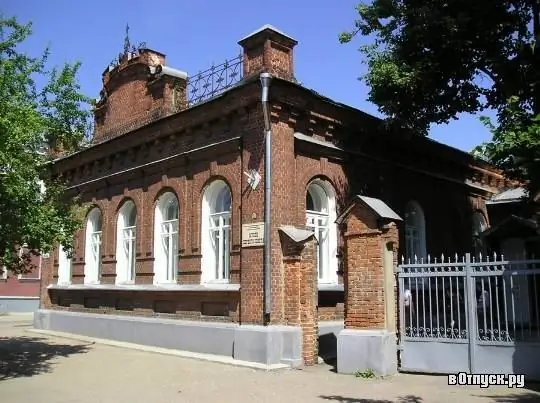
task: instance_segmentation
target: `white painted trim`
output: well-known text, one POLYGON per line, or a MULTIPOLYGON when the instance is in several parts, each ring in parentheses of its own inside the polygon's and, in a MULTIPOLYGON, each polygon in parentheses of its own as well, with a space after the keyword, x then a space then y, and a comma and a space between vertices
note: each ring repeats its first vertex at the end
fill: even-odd
POLYGON ((100 280, 100 267, 102 251, 102 233, 103 219, 101 210, 98 208, 94 208, 88 215, 86 224, 85 239, 85 251, 84 282, 88 284, 99 284, 100 280), (100 232, 100 242, 98 251, 98 255, 94 258, 92 250, 92 235, 100 232), (97 229, 97 222, 101 217, 101 228, 97 229))
POLYGON ((1 296, 0 294, 0 300, 12 299, 19 300, 39 300, 40 297, 38 296, 1 296))
POLYGON ((154 253, 154 260, 153 271, 154 275, 153 282, 154 285, 165 285, 169 284, 173 285, 177 285, 177 275, 179 268, 178 250, 179 238, 179 230, 180 204, 178 199, 174 193, 170 192, 166 192, 160 196, 154 210, 154 235, 153 239, 154 253), (163 248, 161 239, 162 233, 163 216, 165 212, 164 209, 167 203, 172 200, 176 200, 178 207, 178 218, 176 222, 176 234, 170 231, 169 235, 173 240, 176 235, 176 248, 173 248, 173 254, 172 258, 174 269, 171 280, 166 280, 168 268, 168 256, 166 256, 163 248))
POLYGON ((222 279, 218 280, 210 280, 205 282, 204 284, 211 286, 212 285, 217 285, 230 284, 230 280, 228 279, 222 279))
MULTIPOLYGON (((133 267, 133 279, 130 270, 131 259, 126 254, 124 250, 124 234, 126 229, 132 229, 126 226, 126 215, 131 213, 132 209, 135 209, 135 213, 137 214, 136 208, 133 201, 129 200, 124 202, 118 214, 117 220, 116 243, 116 275, 115 282, 118 284, 133 284, 135 280, 135 267, 133 267)), ((134 232, 132 249, 131 253, 135 256, 136 252, 136 243, 137 215, 135 221, 135 225, 133 228, 134 232)))
MULTIPOLYGON (((212 204, 216 202, 216 199, 225 188, 228 190, 232 208, 232 194, 228 185, 223 180, 215 180, 207 186, 204 192, 201 209, 201 252, 202 256, 201 263, 202 268, 201 273, 201 284, 225 284, 229 282, 231 269, 230 265, 231 261, 230 257, 231 227, 231 213, 229 209, 228 217, 229 225, 223 224, 224 218, 220 221, 219 232, 224 236, 228 231, 228 243, 225 245, 220 237, 218 248, 227 250, 228 255, 228 261, 229 267, 226 269, 225 278, 216 278, 216 271, 221 271, 223 263, 216 261, 214 247, 212 244, 212 239, 210 223, 210 217, 212 213, 216 215, 227 212, 223 211, 212 212, 212 204)), ((225 213, 223 217, 226 217, 225 213)))
POLYGON ((340 291, 344 291, 344 285, 342 284, 331 284, 319 283, 318 286, 318 291, 335 291, 339 292, 340 291))
MULTIPOLYGON (((328 228, 328 238, 327 242, 328 248, 328 267, 324 268, 323 277, 319 279, 319 274, 317 274, 318 283, 330 285, 338 284, 338 270, 339 264, 337 255, 338 251, 338 228, 336 223, 337 217, 336 201, 334 189, 329 182, 320 179, 316 179, 309 184, 306 190, 307 193, 312 185, 318 185, 325 193, 326 197, 328 228)), ((309 213, 309 210, 306 210, 306 217, 309 213)))
POLYGON ((72 261, 67 256, 62 245, 58 245, 58 284, 71 284, 71 275, 72 265, 71 267, 72 261))
POLYGON ((108 290, 131 291, 240 291, 240 284, 166 284, 152 285, 148 284, 134 285, 100 284, 93 285, 85 284, 73 284, 67 285, 51 284, 46 288, 51 289, 83 290, 108 290))

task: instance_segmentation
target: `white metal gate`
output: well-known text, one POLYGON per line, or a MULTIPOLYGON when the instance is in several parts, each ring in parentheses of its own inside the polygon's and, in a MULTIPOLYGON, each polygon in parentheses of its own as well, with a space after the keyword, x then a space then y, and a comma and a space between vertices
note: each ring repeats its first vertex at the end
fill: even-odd
POLYGON ((399 288, 399 345, 401 370, 414 372, 443 373, 467 372, 472 373, 509 373, 524 374, 530 379, 540 379, 540 260, 505 261, 503 256, 473 259, 468 253, 463 258, 437 259, 401 264, 396 268, 399 288))

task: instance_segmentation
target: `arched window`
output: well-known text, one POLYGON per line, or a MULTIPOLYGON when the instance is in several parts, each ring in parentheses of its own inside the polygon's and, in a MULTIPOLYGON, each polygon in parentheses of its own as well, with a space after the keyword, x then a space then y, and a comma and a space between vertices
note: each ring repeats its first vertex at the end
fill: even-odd
POLYGON ((220 180, 216 180, 209 185, 204 192, 202 208, 201 242, 202 254, 202 282, 228 282, 230 273, 230 242, 231 220, 231 207, 232 201, 230 189, 226 183, 220 180))
POLYGON ((154 250, 155 255, 154 264, 154 284, 165 283, 176 283, 178 267, 178 244, 179 206, 177 197, 172 192, 167 192, 160 197, 156 206, 155 211, 154 250))
POLYGON ((473 245, 476 253, 485 253, 483 239, 480 235, 489 228, 485 216, 479 211, 475 211, 472 216, 472 227, 473 245))
POLYGON ((59 255, 58 264, 58 284, 71 284, 72 270, 72 261, 62 246, 63 245, 59 245, 58 251, 59 255))
POLYGON ((84 271, 85 277, 84 282, 87 284, 98 284, 100 281, 101 251, 102 237, 102 216, 101 212, 98 208, 94 208, 88 215, 87 219, 86 232, 85 259, 85 267, 84 271))
POLYGON ((337 283, 338 280, 337 275, 338 264, 337 255, 337 227, 335 223, 336 219, 336 199, 332 187, 327 182, 320 180, 314 180, 308 187, 306 194, 306 215, 307 227, 312 229, 318 242, 317 251, 317 261, 318 279, 319 283, 337 283))
POLYGON ((412 201, 407 204, 405 215, 405 229, 406 255, 411 261, 424 259, 427 257, 426 246, 425 216, 421 207, 417 202, 412 201))
POLYGON ((116 270, 116 284, 129 283, 133 283, 135 279, 135 274, 136 250, 135 246, 136 234, 136 225, 137 213, 135 205, 132 201, 126 201, 121 208, 118 215, 117 226, 117 238, 116 257, 117 261, 116 270))

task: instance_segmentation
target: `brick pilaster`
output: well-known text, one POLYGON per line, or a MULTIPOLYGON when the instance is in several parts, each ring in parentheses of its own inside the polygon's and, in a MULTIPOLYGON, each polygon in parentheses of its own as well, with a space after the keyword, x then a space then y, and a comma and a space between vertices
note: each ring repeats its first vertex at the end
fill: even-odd
POLYGON ((315 365, 318 361, 318 334, 317 311, 317 289, 316 254, 315 240, 313 236, 301 243, 296 242, 283 233, 280 233, 281 242, 283 253, 283 261, 285 276, 286 291, 285 302, 285 318, 287 325, 301 326, 303 337, 303 357, 304 365, 315 365))
POLYGON ((356 204, 349 215, 347 222, 347 230, 344 236, 345 240, 345 269, 344 276, 345 298, 345 327, 351 329, 380 329, 395 330, 395 312, 391 312, 395 303, 387 303, 387 297, 394 301, 395 280, 393 274, 394 261, 385 262, 385 250, 388 244, 393 249, 398 245, 398 231, 394 223, 381 226, 377 215, 363 204, 356 204))

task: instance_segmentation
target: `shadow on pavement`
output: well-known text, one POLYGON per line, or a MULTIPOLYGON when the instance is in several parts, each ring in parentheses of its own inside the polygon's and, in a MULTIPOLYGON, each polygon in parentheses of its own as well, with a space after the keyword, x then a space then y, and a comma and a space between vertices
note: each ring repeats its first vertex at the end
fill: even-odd
POLYGON ((339 402, 348 403, 422 403, 423 399, 417 396, 410 395, 396 398, 398 400, 387 400, 371 399, 355 398, 347 397, 336 395, 324 396, 326 395, 322 395, 318 397, 324 400, 339 402))
POLYGON ((89 346, 94 343, 83 345, 74 345, 54 344, 49 342, 46 338, 30 337, 11 337, 7 338, 0 338, 0 381, 22 377, 29 377, 44 373, 51 372, 53 365, 52 360, 58 357, 67 357, 74 354, 85 353, 89 351, 89 346))
POLYGON ((498 403, 536 403, 540 402, 540 394, 534 393, 524 393, 522 394, 518 394, 496 395, 490 395, 480 396, 485 398, 490 399, 489 402, 498 403))

